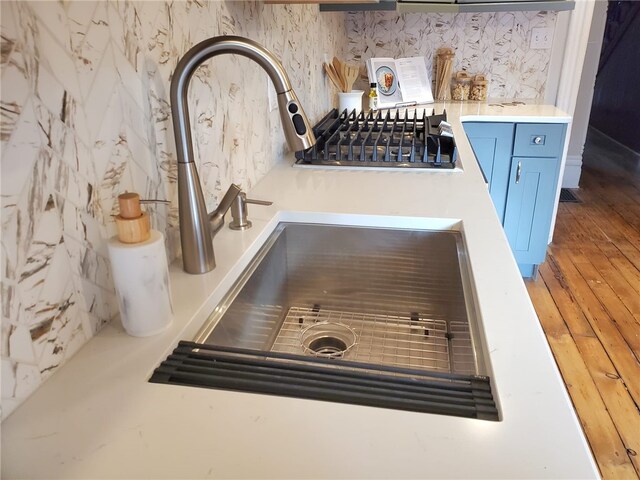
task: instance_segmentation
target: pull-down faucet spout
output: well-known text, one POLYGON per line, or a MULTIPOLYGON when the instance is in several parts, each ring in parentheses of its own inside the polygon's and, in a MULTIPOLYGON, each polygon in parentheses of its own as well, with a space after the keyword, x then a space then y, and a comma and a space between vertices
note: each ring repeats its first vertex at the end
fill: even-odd
MULTIPOLYGON (((221 219, 226 211, 226 203, 230 204, 233 198, 208 215, 194 158, 187 97, 190 80, 194 72, 203 62, 212 57, 223 54, 238 54, 254 60, 267 72, 276 90, 281 120, 287 142, 292 150, 297 151, 309 148, 315 144, 315 138, 307 118, 291 85, 288 76, 279 60, 269 51, 254 41, 242 37, 232 36, 212 37, 192 47, 179 62, 172 77, 170 96, 178 165, 178 191, 180 234, 184 270, 189 273, 196 274, 206 273, 216 267, 212 240, 213 234, 208 218, 221 219)), ((227 193, 235 198, 238 192, 233 190, 227 193)))

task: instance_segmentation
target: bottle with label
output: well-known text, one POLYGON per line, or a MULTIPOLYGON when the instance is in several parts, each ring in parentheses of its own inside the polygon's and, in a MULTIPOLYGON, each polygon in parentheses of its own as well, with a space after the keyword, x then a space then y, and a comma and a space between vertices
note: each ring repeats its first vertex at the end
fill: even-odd
POLYGON ((370 85, 370 90, 368 95, 369 99, 369 108, 370 110, 375 112, 378 108, 378 104, 377 85, 374 81, 370 85))

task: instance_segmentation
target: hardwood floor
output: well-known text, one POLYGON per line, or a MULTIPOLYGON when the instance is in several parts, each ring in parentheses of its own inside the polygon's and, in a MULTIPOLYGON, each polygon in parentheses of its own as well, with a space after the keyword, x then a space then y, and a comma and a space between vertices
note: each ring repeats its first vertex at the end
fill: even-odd
POLYGON ((553 243, 549 246, 546 262, 541 266, 537 279, 525 282, 603 478, 608 479, 640 479, 640 176, 640 157, 610 141, 596 131, 590 130, 585 148, 581 188, 574 193, 583 203, 560 203, 553 243))

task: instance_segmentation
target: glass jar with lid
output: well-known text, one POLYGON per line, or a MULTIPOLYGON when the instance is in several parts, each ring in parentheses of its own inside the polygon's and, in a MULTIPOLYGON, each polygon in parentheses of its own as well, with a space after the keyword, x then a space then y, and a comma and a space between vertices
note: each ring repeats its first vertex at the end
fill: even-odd
POLYGON ((472 78, 466 71, 461 71, 456 73, 452 86, 452 99, 459 101, 464 101, 468 100, 471 88, 472 78))
POLYGON ((478 74, 473 77, 471 89, 469 96, 470 100, 481 101, 485 101, 487 98, 488 82, 485 76, 481 74, 478 74))

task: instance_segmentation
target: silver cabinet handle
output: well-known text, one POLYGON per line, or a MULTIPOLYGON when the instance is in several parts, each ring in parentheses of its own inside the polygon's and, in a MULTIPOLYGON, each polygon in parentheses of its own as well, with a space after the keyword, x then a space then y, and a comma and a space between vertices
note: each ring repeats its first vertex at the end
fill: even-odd
POLYGON ((520 181, 521 176, 522 166, 521 162, 518 162, 517 168, 516 175, 515 183, 518 184, 520 181))

